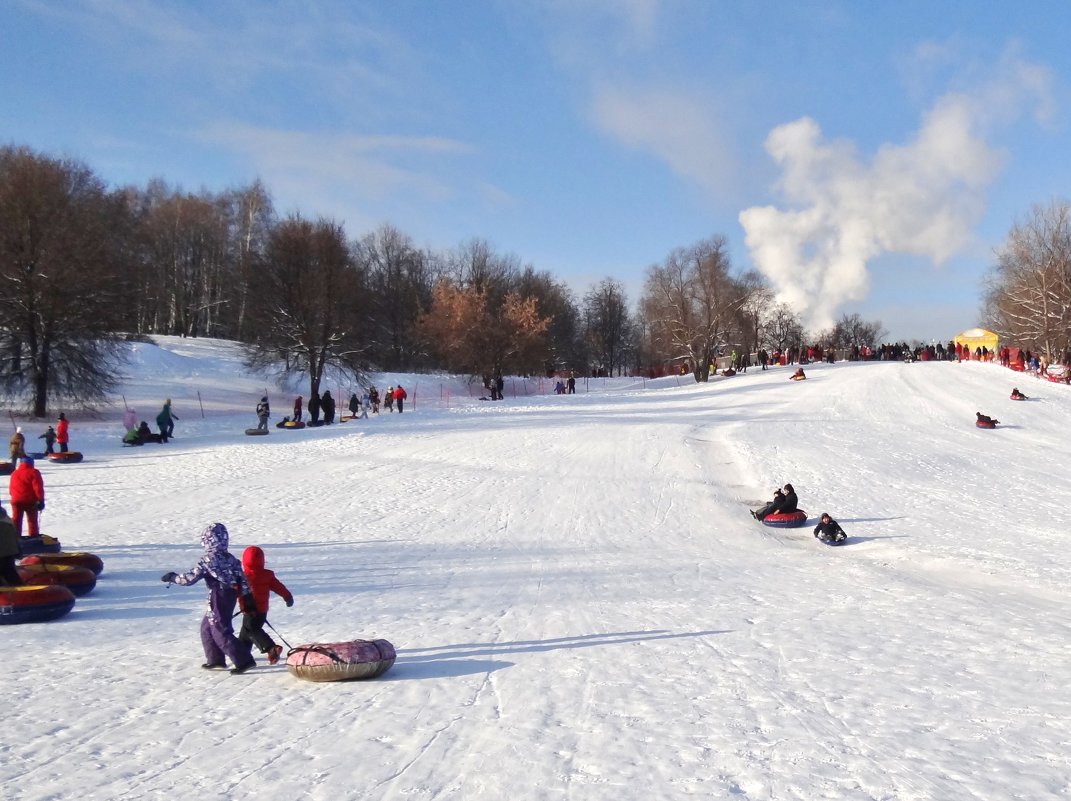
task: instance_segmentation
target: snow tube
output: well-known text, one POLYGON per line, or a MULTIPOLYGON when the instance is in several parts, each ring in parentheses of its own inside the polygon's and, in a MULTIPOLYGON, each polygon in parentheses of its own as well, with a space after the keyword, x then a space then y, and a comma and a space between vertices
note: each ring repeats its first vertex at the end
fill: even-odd
POLYGON ((792 528, 804 526, 807 521, 807 513, 803 510, 799 509, 794 512, 788 513, 774 513, 765 516, 761 522, 767 526, 782 528, 792 528))
POLYGON ((1023 401, 1027 399, 1027 397, 1023 395, 1015 395, 1013 394, 1009 396, 1011 400, 1016 401, 1023 401))
POLYGON ((26 564, 17 566, 18 575, 26 585, 59 585, 67 588, 76 596, 86 595, 96 587, 96 576, 93 571, 87 568, 61 564, 26 564))
POLYGON ((1048 374, 1044 377, 1049 381, 1055 383, 1067 383, 1067 378, 1066 374, 1052 375, 1054 374, 1048 374))
POLYGON ((319 427, 325 425, 324 421, 320 420, 312 421, 310 420, 305 424, 309 427, 319 427))
POLYGON ((60 541, 56 538, 45 535, 39 535, 34 537, 20 536, 19 541, 21 552, 23 556, 44 553, 59 553, 62 549, 60 541))
POLYGON ((270 432, 266 429, 249 428, 245 430, 245 434, 252 436, 266 435, 270 432))
POLYGON ((0 587, 0 624, 15 624, 47 621, 56 619, 69 613, 75 604, 75 597, 69 588, 56 585, 39 586, 0 587))
POLYGON ((47 455, 47 461, 55 463, 77 463, 83 461, 83 453, 75 451, 69 451, 67 452, 57 452, 47 455))
POLYGON ((92 571, 94 575, 99 575, 103 570, 103 562, 101 558, 94 554, 86 552, 61 552, 55 553, 44 553, 29 555, 18 561, 20 566, 41 564, 50 565, 69 565, 88 569, 92 571))
POLYGON ((301 421, 287 421, 281 424, 277 424, 277 427, 285 429, 302 429, 306 427, 305 422, 301 421))
POLYGON ((975 423, 977 428, 984 429, 995 429, 997 426, 996 421, 992 421, 988 422, 976 419, 975 423))
POLYGON ((393 644, 383 639, 331 643, 316 643, 297 646, 289 651, 286 662, 287 670, 298 678, 314 682, 342 681, 377 677, 394 665, 396 654, 393 644))

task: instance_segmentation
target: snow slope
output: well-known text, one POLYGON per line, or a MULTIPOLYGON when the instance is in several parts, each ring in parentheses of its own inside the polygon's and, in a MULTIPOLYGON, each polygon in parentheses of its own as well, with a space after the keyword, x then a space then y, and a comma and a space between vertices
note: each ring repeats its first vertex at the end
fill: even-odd
POLYGON ((95 551, 107 562, 97 588, 60 622, 2 628, 7 729, 0 745, 0 797, 7 799, 305 798, 314 799, 844 799, 859 800, 1056 799, 1071 796, 1071 667, 1067 608, 1071 553, 1067 545, 1070 388, 1029 380, 991 365, 871 363, 807 366, 808 381, 789 382, 784 367, 698 385, 682 380, 592 382, 575 396, 549 396, 539 382, 511 382, 504 403, 479 402, 460 381, 421 376, 381 376, 417 389, 416 409, 322 429, 244 437, 256 401, 267 387, 278 419, 289 410, 290 392, 243 372, 229 344, 161 338, 159 346, 137 345, 124 397, 151 421, 166 395, 180 417, 174 443, 120 448, 120 404, 95 420, 74 418, 71 445, 87 454, 82 465, 43 465, 49 501, 43 525, 68 548, 95 551), (206 595, 203 586, 165 588, 159 574, 193 566, 200 528, 216 519, 228 524, 234 553, 256 543, 298 600, 292 610, 275 600, 270 619, 289 644, 382 636, 399 648, 395 668, 375 681, 315 685, 264 662, 243 677, 203 671, 197 630, 206 595), (758 525, 746 512, 791 480, 812 517, 829 510, 852 536, 843 548, 821 546, 806 529, 776 530, 758 525), (995 432, 973 427, 975 410, 1003 421, 995 432), (1007 400, 1015 381, 1032 401, 1007 400))

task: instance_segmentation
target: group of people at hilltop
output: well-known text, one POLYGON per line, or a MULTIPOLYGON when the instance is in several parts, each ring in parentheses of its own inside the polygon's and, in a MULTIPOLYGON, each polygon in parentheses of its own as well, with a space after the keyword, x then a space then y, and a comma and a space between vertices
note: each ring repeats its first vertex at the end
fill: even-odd
MULTIPOLYGON (((336 416, 336 403, 329 390, 325 390, 319 397, 314 392, 306 402, 303 396, 295 397, 292 416, 286 419, 302 423, 306 409, 308 416, 308 422, 312 425, 319 425, 321 413, 323 417, 322 424, 333 424, 336 416)), ((375 386, 369 386, 359 398, 355 392, 351 394, 347 406, 352 417, 367 417, 369 411, 373 414, 379 414, 381 399, 380 393, 375 386)), ((389 412, 393 412, 396 403, 400 414, 403 410, 404 402, 408 397, 406 390, 400 385, 388 387, 381 400, 389 412)))
POLYGON ((145 420, 137 422, 137 414, 135 408, 127 407, 124 413, 123 422, 125 432, 122 443, 129 445, 142 445, 149 442, 164 443, 173 437, 175 422, 180 417, 171 409, 172 403, 171 399, 167 398, 155 419, 159 432, 153 432, 145 420))

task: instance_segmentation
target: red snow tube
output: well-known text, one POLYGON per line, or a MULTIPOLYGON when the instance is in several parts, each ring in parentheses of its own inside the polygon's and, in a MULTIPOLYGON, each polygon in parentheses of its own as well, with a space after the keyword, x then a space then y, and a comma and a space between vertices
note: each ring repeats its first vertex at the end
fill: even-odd
POLYGON ((77 596, 86 595, 94 589, 96 584, 96 576, 91 569, 71 565, 53 564, 26 564, 17 566, 18 575, 26 585, 57 585, 65 587, 77 596))
POLYGON ((57 463, 77 463, 83 461, 83 453, 75 451, 69 451, 67 452, 55 452, 47 455, 47 461, 57 463))
POLYGON ((33 537, 19 536, 19 543, 21 552, 23 556, 44 553, 59 553, 62 548, 60 541, 53 537, 46 535, 38 535, 33 537))
POLYGON ((1022 395, 1015 395, 1013 394, 1009 396, 1011 400, 1016 401, 1021 401, 1026 400, 1026 396, 1022 395))
POLYGON ((799 509, 794 512, 788 513, 774 513, 765 516, 761 522, 765 525, 773 527, 786 528, 791 528, 800 527, 806 524, 807 520, 807 513, 803 510, 799 509))
POLYGON ((976 420, 976 427, 983 429, 994 429, 997 427, 995 421, 988 422, 980 420, 976 420))
POLYGON ((19 561, 19 565, 24 566, 40 564, 53 565, 67 565, 89 569, 97 576, 103 571, 103 562, 101 558, 94 554, 86 552, 59 552, 57 553, 44 553, 27 556, 19 561))
POLYGON ((0 625, 50 621, 68 614, 75 604, 75 597, 69 588, 56 585, 38 586, 0 587, 0 625))
POLYGON ((287 669, 293 675, 301 679, 318 682, 340 681, 378 677, 394 664, 396 655, 393 645, 384 639, 328 643, 316 643, 297 646, 289 651, 286 662, 287 669))

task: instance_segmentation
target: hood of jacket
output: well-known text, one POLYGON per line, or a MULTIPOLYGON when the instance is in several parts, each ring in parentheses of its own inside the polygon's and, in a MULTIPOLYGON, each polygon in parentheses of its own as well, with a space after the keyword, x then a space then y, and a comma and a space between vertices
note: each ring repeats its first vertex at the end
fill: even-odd
POLYGON ((201 534, 201 543, 205 551, 209 553, 227 550, 229 543, 229 533, 225 526, 221 523, 215 523, 206 527, 201 534))
POLYGON ((258 572, 264 569, 264 565, 265 559, 263 550, 257 546, 249 546, 244 551, 242 557, 242 566, 244 571, 249 572, 258 572))

